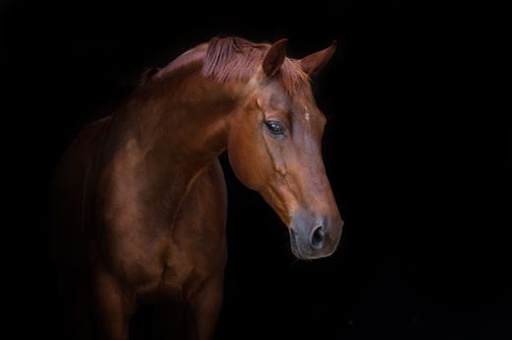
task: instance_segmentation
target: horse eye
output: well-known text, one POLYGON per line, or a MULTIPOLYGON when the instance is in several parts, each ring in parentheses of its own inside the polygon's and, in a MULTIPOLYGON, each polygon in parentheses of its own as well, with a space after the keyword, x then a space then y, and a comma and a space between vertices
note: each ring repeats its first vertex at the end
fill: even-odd
POLYGON ((286 129, 280 122, 276 121, 266 121, 265 123, 267 127, 270 132, 271 133, 275 135, 284 135, 286 129))

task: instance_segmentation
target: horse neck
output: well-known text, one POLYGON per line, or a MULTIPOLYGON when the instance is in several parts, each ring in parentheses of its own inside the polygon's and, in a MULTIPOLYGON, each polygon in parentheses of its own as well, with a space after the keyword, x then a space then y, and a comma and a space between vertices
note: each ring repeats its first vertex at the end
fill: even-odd
MULTIPOLYGON (((222 86, 202 77, 197 67, 181 68, 161 79, 151 80, 152 84, 148 84, 138 89, 122 110, 114 117, 122 137, 118 137, 119 150, 128 150, 135 163, 143 169, 142 173, 149 174, 143 179, 151 189, 148 194, 158 196, 167 195, 168 211, 172 214, 179 205, 180 197, 184 197, 194 178, 224 151, 227 144, 229 114, 236 108, 237 96, 229 86, 222 86)), ((133 169, 141 174, 141 168, 133 169)))
POLYGON ((174 164, 180 159, 183 166, 199 164, 203 165, 217 156, 226 148, 228 131, 229 113, 235 109, 236 103, 236 96, 228 86, 222 86, 202 77, 193 67, 190 71, 186 69, 178 70, 175 75, 168 77, 157 84, 151 99, 143 110, 139 111, 138 137, 141 143, 147 151, 156 152, 162 152, 162 156, 166 155, 174 164), (187 156, 184 158, 175 158, 177 156, 187 156))

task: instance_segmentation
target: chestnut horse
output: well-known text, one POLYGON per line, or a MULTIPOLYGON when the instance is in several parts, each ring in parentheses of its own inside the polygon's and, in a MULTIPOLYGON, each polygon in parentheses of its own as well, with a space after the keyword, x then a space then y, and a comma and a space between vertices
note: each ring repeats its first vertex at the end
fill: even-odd
MULTIPOLYGON (((109 116, 91 124, 82 131, 65 153, 58 167, 52 200, 56 215, 52 246, 61 276, 61 292, 72 338, 126 340, 130 338, 130 321, 137 307, 143 304, 178 304, 185 307, 178 322, 166 307, 158 317, 165 326, 175 322, 186 328, 186 339, 212 339, 222 302, 224 273, 226 262, 226 232, 227 196, 225 180, 218 158, 225 150, 232 168, 238 179, 247 187, 258 192, 288 227, 293 254, 300 259, 313 259, 329 256, 337 249, 343 225, 325 170, 321 153, 321 141, 326 119, 315 103, 309 79, 323 68, 335 51, 335 44, 300 59, 286 57, 286 38, 273 43, 254 43, 239 37, 215 37, 184 53, 163 68, 151 71, 129 97, 109 116)), ((183 338, 169 335, 169 339, 183 338)))

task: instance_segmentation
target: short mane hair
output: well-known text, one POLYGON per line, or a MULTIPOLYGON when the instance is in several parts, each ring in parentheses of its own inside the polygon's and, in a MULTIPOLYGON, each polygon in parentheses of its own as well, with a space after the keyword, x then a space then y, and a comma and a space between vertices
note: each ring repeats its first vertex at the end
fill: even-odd
MULTIPOLYGON (((240 37, 232 36, 226 37, 214 37, 206 44, 201 44, 181 55, 159 72, 159 76, 174 70, 190 63, 202 60, 202 67, 201 72, 203 76, 214 80, 222 84, 235 80, 242 81, 248 81, 260 65, 271 46, 269 43, 255 43, 240 37)), ((275 76, 283 85, 288 93, 293 96, 302 88, 308 85, 310 80, 309 76, 302 70, 298 60, 286 57, 279 71, 275 76)))
MULTIPOLYGON (((267 43, 255 43, 239 37, 215 37, 210 40, 203 62, 202 74, 206 77, 212 78, 221 83, 225 83, 231 80, 236 80, 247 81, 254 73, 259 65, 263 60, 267 51, 270 49, 271 45, 267 43)), ((293 95, 301 88, 308 84, 309 80, 308 76, 302 69, 297 60, 286 57, 280 70, 276 75, 289 93, 293 95)))

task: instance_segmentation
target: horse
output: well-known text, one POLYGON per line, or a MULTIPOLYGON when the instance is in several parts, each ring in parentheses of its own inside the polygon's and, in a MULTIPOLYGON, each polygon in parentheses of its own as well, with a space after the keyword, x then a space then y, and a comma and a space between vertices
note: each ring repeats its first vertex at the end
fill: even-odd
POLYGON ((227 189, 220 157, 225 152, 236 178, 246 187, 259 193, 287 228, 292 252, 297 259, 310 260, 329 256, 339 248, 343 222, 325 170, 321 148, 326 118, 315 102, 311 79, 324 68, 336 50, 336 40, 330 46, 299 59, 286 56, 288 39, 257 43, 238 36, 215 36, 194 46, 163 67, 150 70, 132 92, 109 115, 86 125, 65 150, 56 168, 51 202, 53 209, 52 254, 60 275, 60 291, 68 339, 129 340, 131 321, 138 307, 148 304, 162 306, 156 313, 155 334, 166 329, 179 328, 180 334, 168 334, 169 338, 208 340, 214 337, 223 299, 224 274, 227 258, 226 230, 227 216, 227 189))

